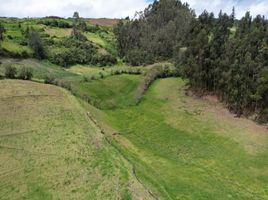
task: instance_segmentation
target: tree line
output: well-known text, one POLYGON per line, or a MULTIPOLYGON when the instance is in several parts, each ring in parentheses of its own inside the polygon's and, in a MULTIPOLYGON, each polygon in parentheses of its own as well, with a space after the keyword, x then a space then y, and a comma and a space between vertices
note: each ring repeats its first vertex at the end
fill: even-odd
POLYGON ((184 58, 177 62, 182 65, 182 74, 190 80, 191 87, 202 93, 209 92, 215 94, 235 113, 239 116, 256 114, 256 119, 261 122, 266 122, 268 119, 268 22, 263 16, 259 15, 253 18, 248 11, 241 20, 234 21, 234 13, 229 16, 220 12, 216 19, 212 13, 203 12, 197 20, 193 21, 191 28, 187 36, 187 50, 178 58, 184 58))
POLYGON ((238 115, 254 116, 257 121, 264 122, 268 122, 268 22, 264 16, 259 15, 253 18, 248 11, 243 18, 239 20, 235 19, 235 8, 230 15, 220 12, 217 17, 212 13, 205 11, 197 17, 187 4, 183 4, 178 0, 159 0, 150 5, 144 12, 139 13, 139 17, 131 20, 122 20, 115 29, 115 34, 117 38, 120 55, 128 62, 134 65, 144 64, 161 60, 173 59, 180 71, 180 75, 188 79, 191 89, 202 95, 209 93, 217 95, 228 107, 232 111, 238 115))
POLYGON ((174 49, 181 45, 186 34, 187 34, 190 27, 190 21, 194 16, 194 12, 190 9, 188 4, 184 4, 179 1, 173 0, 159 0, 161 1, 156 1, 142 12, 136 13, 136 17, 132 20, 128 18, 121 20, 115 28, 114 31, 117 41, 118 50, 121 57, 125 59, 125 61, 133 65, 150 64, 160 60, 164 60, 171 59, 173 56, 174 49))

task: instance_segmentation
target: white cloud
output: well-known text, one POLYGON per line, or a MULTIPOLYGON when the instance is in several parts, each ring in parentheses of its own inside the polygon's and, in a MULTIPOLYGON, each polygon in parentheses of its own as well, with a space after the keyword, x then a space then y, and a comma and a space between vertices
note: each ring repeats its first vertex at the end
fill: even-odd
MULTIPOLYGON (((26 17, 39 17, 51 15, 55 15, 65 17, 71 17, 74 11, 78 11, 82 17, 93 17, 97 18, 102 17, 117 18, 129 16, 134 16, 135 12, 138 11, 144 10, 152 0, 0 0, 0 15, 3 16, 26 17)), ((188 2, 193 9, 195 9, 197 14, 202 13, 205 9, 210 12, 214 12, 216 16, 221 9, 225 12, 229 13, 232 11, 232 7, 235 6, 237 18, 241 18, 245 13, 246 11, 250 11, 253 16, 260 14, 264 15, 268 18, 268 0, 195 0, 181 0, 184 2, 188 2)))
POLYGON ((65 17, 71 17, 74 11, 78 11, 82 17, 95 17, 97 18, 102 17, 118 18, 120 17, 133 16, 136 11, 140 11, 144 9, 149 4, 147 0, 0 0, 0 16, 26 17, 39 17, 53 15, 65 17))
POLYGON ((227 13, 231 13, 232 12, 232 8, 235 7, 236 12, 236 16, 238 19, 242 17, 248 10, 254 17, 258 14, 264 15, 268 18, 268 0, 257 0, 253 1, 249 0, 183 0, 183 2, 187 2, 189 3, 191 8, 195 9, 196 13, 198 15, 202 13, 205 9, 210 12, 214 12, 215 16, 216 15, 218 14, 220 10, 227 13))

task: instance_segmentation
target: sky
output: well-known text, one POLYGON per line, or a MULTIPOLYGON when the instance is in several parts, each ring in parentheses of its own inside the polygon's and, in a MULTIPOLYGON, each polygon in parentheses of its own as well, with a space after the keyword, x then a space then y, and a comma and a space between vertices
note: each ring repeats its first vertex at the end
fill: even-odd
MULTIPOLYGON (((13 17, 41 17, 55 15, 53 16, 71 17, 74 11, 78 11, 82 17, 101 18, 99 17, 114 18, 123 18, 128 16, 133 17, 136 11, 141 11, 150 4, 153 0, 0 0, 0 16, 13 17)), ((268 0, 182 0, 182 2, 188 2, 198 15, 205 9, 210 12, 218 13, 222 9, 224 12, 231 13, 233 5, 236 9, 236 17, 241 18, 247 10, 254 16, 258 14, 265 15, 268 19, 268 0)))

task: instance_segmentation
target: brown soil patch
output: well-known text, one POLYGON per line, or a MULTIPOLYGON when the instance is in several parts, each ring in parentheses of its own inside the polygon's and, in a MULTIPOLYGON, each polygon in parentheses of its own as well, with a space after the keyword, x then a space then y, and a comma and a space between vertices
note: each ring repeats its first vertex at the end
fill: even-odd
POLYGON ((220 121, 227 121, 232 124, 241 129, 247 129, 253 132, 259 132, 264 133, 262 132, 268 133, 268 124, 264 125, 263 124, 259 124, 256 122, 243 116, 239 117, 236 116, 236 114, 231 113, 224 105, 216 95, 207 95, 201 96, 197 95, 192 91, 188 88, 185 88, 185 92, 184 92, 186 96, 192 97, 197 100, 201 100, 209 104, 209 106, 205 106, 203 112, 205 112, 212 113, 214 117, 220 121))
POLYGON ((208 101, 212 103, 219 103, 220 102, 219 98, 215 95, 205 95, 207 96, 203 96, 203 99, 208 101))
POLYGON ((119 19, 115 19, 101 18, 97 19, 91 18, 93 19, 89 19, 90 23, 94 25, 109 26, 115 26, 119 21, 119 19))
MULTIPOLYGON (((221 102, 213 102, 214 106, 210 106, 205 109, 205 112, 213 113, 216 119, 223 121, 227 121, 232 124, 241 129, 247 129, 254 133, 264 133, 264 132, 268 133, 268 126, 266 125, 259 124, 253 121, 242 116, 243 117, 236 117, 236 115, 232 113, 226 108, 224 106, 221 102)), ((204 99, 204 101, 208 101, 211 105, 211 101, 206 99, 204 99)))

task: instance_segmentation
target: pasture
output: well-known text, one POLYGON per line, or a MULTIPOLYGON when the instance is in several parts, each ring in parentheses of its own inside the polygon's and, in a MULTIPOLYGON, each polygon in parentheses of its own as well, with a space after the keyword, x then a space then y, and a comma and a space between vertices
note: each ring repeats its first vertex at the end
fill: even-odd
POLYGON ((123 158, 113 146, 109 145, 107 141, 98 128, 90 119, 87 113, 77 99, 68 92, 54 86, 24 81, 12 80, 2 80, 0 83, 1 94, 0 99, 0 172, 0 195, 1 199, 119 199, 141 198, 139 196, 144 196, 150 199, 149 195, 142 185, 133 176, 130 165, 123 158))

